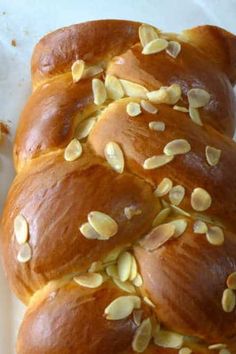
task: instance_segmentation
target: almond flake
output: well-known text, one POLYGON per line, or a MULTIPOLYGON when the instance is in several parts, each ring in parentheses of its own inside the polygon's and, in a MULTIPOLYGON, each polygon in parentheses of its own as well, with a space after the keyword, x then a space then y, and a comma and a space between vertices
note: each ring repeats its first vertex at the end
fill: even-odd
POLYGON ((147 94, 148 99, 152 102, 155 103, 163 103, 173 105, 177 103, 181 97, 182 92, 181 89, 180 85, 176 84, 172 84, 171 86, 167 87, 162 87, 158 90, 149 92, 147 94))
POLYGON ((142 51, 142 54, 146 55, 155 54, 160 52, 164 50, 168 47, 168 41, 164 39, 160 38, 157 38, 146 44, 142 51))
POLYGON ((174 156, 161 155, 157 155, 146 159, 143 164, 143 168, 146 169, 150 170, 151 169, 155 169, 167 164, 173 160, 174 156))
POLYGON ((195 188, 192 193, 191 196, 191 205, 194 210, 199 211, 204 211, 208 209, 211 205, 212 203, 212 199, 210 195, 205 189, 201 188, 195 188))
POLYGON ((82 77, 84 72, 85 66, 85 62, 82 60, 78 60, 74 62, 71 68, 72 74, 73 82, 78 82, 82 77))
POLYGON ((216 350, 225 349, 227 346, 226 345, 221 343, 216 343, 218 344, 215 344, 208 346, 208 349, 211 350, 216 350))
POLYGON ((103 72, 103 68, 101 66, 95 65, 94 66, 90 66, 86 68, 85 69, 83 73, 83 78, 87 78, 95 76, 103 72))
POLYGON ((170 179, 165 177, 160 183, 157 187, 155 191, 154 190, 154 195, 157 197, 162 197, 167 194, 168 194, 168 193, 171 189, 173 185, 173 183, 170 179))
POLYGON ((126 247, 118 247, 114 248, 111 252, 109 252, 103 260, 103 263, 107 263, 116 261, 118 258, 120 254, 120 253, 124 250, 122 249, 126 247))
POLYGON ((186 229, 188 224, 186 220, 182 219, 175 219, 177 220, 170 221, 169 224, 174 226, 175 227, 175 231, 173 237, 176 238, 183 234, 184 233, 186 229))
POLYGON ((236 290, 236 272, 234 272, 230 274, 227 279, 227 285, 229 289, 231 289, 236 290))
POLYGON ((175 205, 179 205, 182 201, 184 199, 185 193, 185 189, 184 187, 180 185, 175 185, 169 192, 169 198, 172 204, 175 205))
POLYGON ((101 274, 97 273, 87 273, 85 274, 76 276, 75 278, 74 276, 74 281, 79 285, 83 287, 90 288, 96 288, 100 286, 103 282, 103 278, 101 274))
POLYGON ((124 209, 124 213, 127 219, 130 220, 135 216, 141 215, 142 214, 142 210, 134 206, 129 206, 131 207, 125 207, 124 209))
POLYGON ((117 100, 121 99, 124 95, 124 91, 121 84, 119 79, 114 76, 110 75, 107 75, 105 81, 105 85, 107 92, 108 99, 109 98, 113 100, 117 100))
POLYGON ((155 228, 139 242, 142 247, 146 250, 149 251, 153 251, 160 247, 165 243, 174 235, 175 231, 175 225, 168 223, 164 224, 161 224, 155 228))
POLYGON ((143 99, 147 98, 147 96, 148 90, 144 87, 136 83, 126 80, 120 79, 120 81, 121 83, 126 96, 130 97, 139 98, 143 98, 143 99))
POLYGON ((175 110, 186 113, 189 112, 189 109, 185 107, 176 105, 174 105, 173 108, 175 110))
POLYGON ((118 271, 117 266, 116 264, 110 264, 112 265, 108 265, 106 268, 106 272, 108 276, 114 279, 119 279, 118 271))
POLYGON ((201 120, 199 112, 197 108, 194 108, 190 106, 189 109, 189 115, 192 121, 196 124, 200 126, 204 125, 203 124, 201 120))
POLYGON ((191 349, 187 347, 184 347, 179 350, 179 354, 191 354, 192 352, 192 350, 191 349))
POLYGON ((110 166, 118 173, 123 173, 124 169, 124 156, 122 151, 120 147, 117 143, 113 142, 108 142, 105 147, 104 152, 105 157, 110 166))
POLYGON ((157 215, 154 219, 152 225, 152 227, 155 227, 163 223, 169 215, 171 211, 171 208, 167 207, 167 208, 162 209, 157 215))
POLYGON ((149 129, 156 131, 165 131, 165 123, 161 121, 152 121, 150 122, 149 123, 149 129))
POLYGON ((208 231, 208 227, 206 223, 200 220, 198 220, 194 222, 193 229, 194 233, 200 234, 204 234, 208 231))
POLYGON ((118 231, 118 226, 115 220, 113 219, 108 215, 102 212, 98 211, 91 211, 88 215, 88 221, 89 223, 100 236, 105 238, 109 238, 115 235, 118 231))
POLYGON ((129 102, 126 107, 126 112, 127 112, 129 116, 134 117, 140 115, 142 113, 141 108, 139 103, 135 102, 129 102))
POLYGON ((153 308, 155 308, 155 305, 146 295, 143 299, 144 302, 148 305, 153 308))
POLYGON ((177 333, 169 331, 164 330, 160 330, 157 334, 154 339, 154 343, 159 346, 161 347, 168 348, 172 348, 179 349, 183 344, 183 336, 177 333))
POLYGON ((195 89, 191 89, 187 92, 188 102, 189 100, 189 105, 194 108, 198 108, 206 106, 209 103, 210 99, 210 95, 206 90, 197 88, 193 88, 195 89))
POLYGON ((80 157, 82 153, 82 146, 78 139, 74 138, 67 146, 65 149, 64 154, 64 159, 69 162, 74 161, 80 157))
POLYGON ((143 320, 141 324, 136 331, 132 343, 132 348, 135 352, 142 353, 146 350, 148 346, 152 336, 152 326, 151 322, 149 318, 143 320))
POLYGON ((206 232, 206 237, 209 243, 213 244, 211 245, 219 246, 223 244, 224 242, 224 234, 221 228, 217 226, 210 226, 208 229, 207 234, 206 232))
POLYGON ((106 319, 109 320, 120 320, 126 318, 132 313, 134 309, 140 309, 141 305, 141 300, 138 296, 134 296, 130 295, 132 296, 123 296, 119 297, 113 301, 112 301, 110 305, 106 307, 105 311, 106 319))
POLYGON ((126 292, 131 293, 135 293, 135 289, 133 285, 129 282, 128 281, 124 282, 123 283, 120 279, 114 278, 113 277, 113 282, 115 283, 117 287, 126 292))
POLYGON ((228 313, 232 312, 235 308, 236 302, 236 297, 234 291, 230 289, 225 289, 223 293, 222 300, 222 307, 224 311, 228 313))
POLYGON ((146 100, 141 100, 141 107, 146 111, 151 114, 155 114, 158 113, 158 109, 156 107, 146 100))
POLYGON ((191 149, 191 147, 188 141, 184 139, 176 139, 170 142, 165 146, 163 151, 165 155, 171 156, 173 155, 184 154, 188 153, 191 149))
POLYGON ((166 49, 167 54, 174 58, 176 58, 179 54, 181 50, 181 44, 179 42, 173 41, 169 41, 168 43, 168 47, 166 49))
POLYGON ((119 257, 117 262, 118 272, 119 277, 122 282, 126 281, 129 279, 132 265, 133 258, 131 254, 129 252, 125 251, 119 257))
POLYGON ((130 273, 129 280, 132 281, 136 278, 137 274, 137 263, 135 258, 133 255, 132 260, 132 261, 130 273))
POLYGON ((137 287, 141 287, 143 284, 143 280, 140 274, 138 273, 135 278, 134 278, 132 282, 134 286, 135 285, 137 287))
POLYGON ((25 217, 23 215, 19 214, 15 217, 14 222, 14 232, 17 243, 21 245, 27 242, 28 238, 28 224, 25 217))
POLYGON ((83 224, 82 224, 79 230, 80 230, 80 231, 85 238, 90 239, 99 239, 100 237, 100 236, 88 222, 87 222, 83 224))
POLYGON ((95 117, 91 117, 87 119, 86 119, 79 123, 78 127, 76 129, 76 137, 78 140, 86 138, 89 135, 93 128, 97 120, 97 118, 95 117))
POLYGON ((134 310, 133 313, 133 319, 136 325, 139 326, 141 323, 143 312, 142 310, 134 310))
POLYGON ((210 146, 206 146, 205 152, 206 158, 207 161, 210 166, 214 166, 218 164, 219 160, 220 160, 221 154, 222 151, 220 149, 216 149, 216 148, 210 146))
POLYGON ((224 348, 220 350, 219 353, 220 354, 231 354, 231 352, 227 349, 224 348))
POLYGON ((104 83, 100 79, 94 78, 92 81, 92 89, 94 98, 94 102, 96 105, 100 105, 104 103, 106 101, 107 97, 106 89, 104 83))
POLYGON ((175 205, 170 205, 171 208, 174 214, 184 216, 190 217, 191 215, 183 209, 175 205))
POLYGON ((156 29, 155 28, 151 26, 146 24, 142 24, 139 28, 139 37, 142 47, 146 47, 144 46, 153 40, 158 38, 158 34, 156 29))
POLYGON ((102 271, 104 267, 101 261, 95 261, 94 263, 93 261, 88 270, 89 273, 94 273, 102 271))
POLYGON ((25 244, 21 244, 20 247, 19 251, 17 255, 17 258, 18 262, 22 263, 26 263, 31 260, 32 256, 32 252, 31 248, 28 243, 23 243, 25 244))

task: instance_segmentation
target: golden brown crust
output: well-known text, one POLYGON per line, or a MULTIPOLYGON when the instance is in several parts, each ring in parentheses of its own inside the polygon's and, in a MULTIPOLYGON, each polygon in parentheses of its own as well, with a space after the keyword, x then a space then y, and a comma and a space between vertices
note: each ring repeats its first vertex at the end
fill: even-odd
MULTIPOLYGON (((133 350, 131 345, 137 326, 131 317, 120 321, 107 321, 103 315, 105 307, 118 296, 127 294, 105 278, 102 286, 92 290, 82 288, 71 280, 75 275, 88 270, 92 262, 101 260, 117 246, 125 247, 129 244, 131 254, 135 253, 139 271, 143 277, 143 286, 134 288, 139 297, 149 296, 156 305, 155 309, 142 303, 145 318, 157 315, 162 327, 184 334, 184 345, 190 347, 194 354, 203 353, 219 354, 207 348, 210 344, 225 343, 232 354, 236 354, 236 309, 229 313, 223 311, 221 300, 228 275, 236 270, 235 218, 236 214, 236 147, 232 140, 236 121, 236 107, 232 84, 236 78, 236 36, 214 26, 201 26, 170 37, 181 43, 181 52, 175 59, 165 51, 150 55, 143 55, 138 33, 140 23, 117 20, 102 20, 89 22, 61 29, 47 35, 36 46, 32 60, 32 79, 34 91, 22 112, 14 146, 14 156, 17 175, 9 192, 3 213, 0 239, 3 252, 4 265, 11 287, 21 300, 29 306, 19 334, 17 350, 19 354, 132 354, 133 350), (174 110, 172 105, 157 104, 158 114, 150 114, 143 109, 138 117, 128 117, 126 105, 131 101, 140 102, 140 98, 107 99, 102 105, 94 105, 92 81, 95 76, 104 82, 107 74, 142 85, 150 91, 175 83, 181 86, 182 95, 177 105, 188 106, 187 93, 192 88, 203 88, 210 94, 210 101, 199 111, 204 126, 194 124, 188 114, 174 110), (171 202, 168 195, 158 198, 154 196, 154 188, 166 177, 185 188, 185 196, 179 206, 189 213, 187 230, 179 238, 170 240, 152 253, 140 247, 138 240, 153 231, 153 221, 159 211, 171 202), (87 219, 89 211, 104 211, 118 223, 118 233, 108 240, 88 240, 78 230, 87 219), (144 159, 162 154, 165 145, 175 139, 187 139, 192 150, 186 154, 176 156, 169 164, 153 170, 143 169, 144 159), (82 140, 83 155, 72 163, 64 160, 65 147, 75 137, 78 123, 92 116, 96 116, 96 123, 88 138, 82 140), (28 263, 18 263, 17 258, 19 249, 13 228, 15 216, 23 214, 29 226, 29 244, 32 250, 32 257, 28 263), (193 222, 198 217, 207 219, 207 224, 221 225, 225 238, 224 244, 216 247, 206 241, 206 236, 193 234, 193 222), (124 155, 124 172, 118 175, 105 160, 104 149, 108 142, 117 142, 124 155), (74 83, 70 66, 78 59, 84 60, 86 67, 97 64, 103 68, 103 72, 74 83), (212 205, 202 213, 197 213, 191 206, 191 193, 198 186, 210 192, 212 205), (208 145, 221 150, 220 160, 216 166, 210 166, 206 159, 205 150, 208 145), (157 132, 149 128, 150 121, 163 121, 166 127, 165 131, 157 132), (131 220, 125 213, 124 207, 135 206, 138 212, 131 220)), ((151 341, 144 354, 177 354, 179 349, 160 348, 151 341)), ((178 218, 172 208, 168 221, 178 218)))

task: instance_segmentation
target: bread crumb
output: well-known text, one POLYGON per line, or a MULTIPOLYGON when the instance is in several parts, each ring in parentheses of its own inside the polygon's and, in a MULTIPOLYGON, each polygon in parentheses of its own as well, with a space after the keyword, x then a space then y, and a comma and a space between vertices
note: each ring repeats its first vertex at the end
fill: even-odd
POLYGON ((14 47, 16 47, 17 44, 15 39, 12 39, 11 41, 11 45, 14 47))
POLYGON ((0 135, 3 134, 4 134, 8 135, 9 133, 9 128, 7 124, 1 121, 0 122, 0 135))

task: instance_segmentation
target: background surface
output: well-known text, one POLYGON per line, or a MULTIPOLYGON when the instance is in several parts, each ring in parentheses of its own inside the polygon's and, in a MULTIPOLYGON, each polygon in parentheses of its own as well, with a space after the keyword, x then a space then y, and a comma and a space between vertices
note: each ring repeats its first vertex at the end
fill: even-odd
MULTIPOLYGON (((0 0, 0 120, 8 121, 11 129, 11 137, 0 146, 0 212, 9 185, 14 175, 11 158, 12 143, 19 114, 30 92, 30 59, 33 47, 42 35, 57 28, 80 22, 94 19, 113 18, 136 20, 150 23, 165 31, 181 31, 182 29, 202 24, 215 24, 236 33, 236 0, 118 0, 39 0, 0 0), (16 47, 12 46, 11 41, 16 40, 16 47)), ((5 354, 15 354, 14 346, 17 330, 23 314, 23 307, 10 293, 0 266, 0 353, 5 354)))

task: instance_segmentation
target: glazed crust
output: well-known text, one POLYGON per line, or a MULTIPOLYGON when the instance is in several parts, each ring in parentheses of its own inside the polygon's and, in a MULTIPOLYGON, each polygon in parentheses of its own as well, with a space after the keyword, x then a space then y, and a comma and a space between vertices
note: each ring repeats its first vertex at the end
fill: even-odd
MULTIPOLYGON (((221 301, 228 275, 236 271, 236 146, 232 139, 235 129, 236 107, 232 84, 236 81, 236 36, 214 26, 202 26, 187 30, 178 35, 158 32, 161 37, 181 42, 181 51, 176 59, 164 52, 143 56, 139 36, 140 23, 117 20, 102 20, 89 22, 60 29, 47 35, 36 45, 32 58, 32 75, 33 91, 21 115, 14 145, 14 158, 17 174, 8 194, 2 217, 0 239, 4 266, 11 288, 28 307, 18 336, 17 354, 133 354, 132 342, 138 327, 132 315, 124 319, 109 321, 104 317, 104 310, 116 297, 130 295, 120 289, 103 270, 104 283, 96 289, 82 287, 73 281, 75 275, 87 272, 93 262, 104 262, 111 251, 128 249, 135 258, 143 281, 142 286, 135 288, 136 293, 142 300, 142 318, 158 319, 162 328, 184 335, 184 345, 196 353, 218 354, 219 350, 208 350, 210 344, 224 343, 231 354, 236 353, 236 309, 229 313, 223 311, 221 301), (154 115, 144 110, 136 117, 130 117, 127 112, 127 104, 134 101, 140 104, 140 98, 124 97, 117 100, 106 100, 102 105, 95 105, 92 85, 94 77, 83 78, 77 83, 73 81, 71 66, 78 59, 84 60, 87 67, 98 64, 104 71, 95 76, 103 81, 108 74, 141 85, 150 91, 175 83, 181 85, 182 95, 177 105, 188 107, 187 93, 192 88, 201 88, 210 93, 210 101, 199 111, 204 126, 195 125, 186 112, 174 110, 173 105, 157 104, 158 113, 154 115), (185 220, 187 227, 180 237, 171 239, 153 251, 147 250, 140 240, 155 232, 153 222, 156 216, 164 207, 170 211, 165 223, 180 219, 185 220), (118 225, 118 232, 108 240, 86 239, 79 229, 91 211, 100 211, 112 217, 118 225), (143 168, 144 161, 149 157, 162 154, 166 144, 175 139, 186 139, 191 146, 191 152, 173 157, 173 161, 157 169, 149 170, 143 168), (82 156, 71 162, 64 160, 64 149, 76 135, 78 124, 89 117, 96 117, 97 121, 88 138, 82 140, 82 156), (29 242, 32 252, 32 259, 26 263, 18 263, 17 256, 20 248, 14 236, 14 220, 18 214, 24 215, 29 227, 29 242), (155 197, 154 190, 165 177, 171 178, 174 186, 181 185, 185 190, 185 197, 178 206, 183 210, 174 209, 167 194, 160 198, 155 197), (209 243, 205 235, 193 233, 194 223, 198 219, 206 220, 208 226, 217 225, 224 232, 224 244, 216 246, 209 243), (104 149, 108 142, 116 142, 123 152, 125 165, 123 173, 118 174, 105 159, 104 149), (201 187, 211 195, 212 204, 206 211, 198 212, 191 205, 192 190, 201 187), (205 157, 206 145, 222 150, 219 164, 210 166, 205 157), (165 122, 165 132, 155 131, 148 127, 151 121, 165 122), (124 209, 130 206, 139 212, 130 219, 124 209), (143 299, 148 296, 154 306, 147 305, 143 299)), ((159 346, 151 342, 143 352, 147 354, 177 354, 180 348, 170 349, 159 346)))

